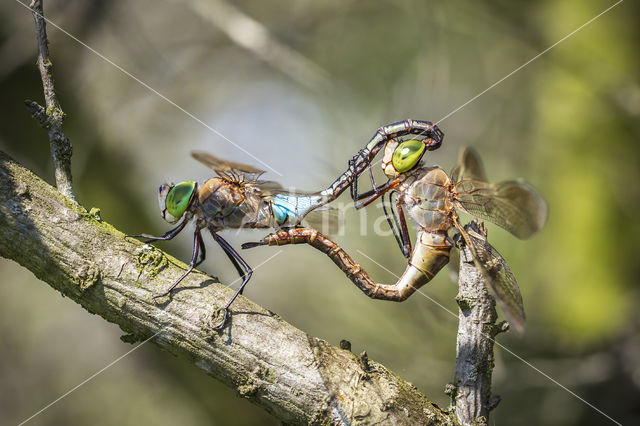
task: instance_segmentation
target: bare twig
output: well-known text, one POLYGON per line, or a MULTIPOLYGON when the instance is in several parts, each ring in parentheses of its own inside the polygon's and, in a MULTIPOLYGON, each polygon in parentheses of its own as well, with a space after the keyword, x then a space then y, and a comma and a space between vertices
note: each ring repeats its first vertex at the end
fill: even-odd
POLYGON ((72 185, 71 166, 72 145, 63 132, 62 126, 65 115, 61 108, 56 96, 52 71, 53 66, 49 54, 42 0, 33 0, 30 6, 34 17, 38 50, 38 65, 42 80, 46 107, 44 108, 34 101, 28 100, 24 102, 33 116, 39 120, 41 126, 47 130, 50 142, 50 146, 55 172, 56 186, 61 193, 71 200, 75 201, 72 185))
POLYGON ((456 368, 454 376, 454 384, 446 389, 452 399, 458 421, 464 425, 478 425, 487 424, 489 413, 499 402, 500 398, 491 396, 491 382, 494 365, 494 338, 497 333, 504 331, 509 327, 507 323, 496 324, 497 317, 495 300, 487 291, 482 274, 475 266, 468 247, 463 245, 460 249, 459 288, 456 300, 459 307, 459 322, 457 338, 457 347, 456 368))
POLYGON ((239 395, 260 406, 287 424, 420 424, 443 425, 456 424, 450 414, 438 408, 414 387, 365 355, 357 356, 304 333, 263 308, 240 296, 233 305, 230 325, 220 334, 210 328, 220 322, 220 310, 234 292, 205 274, 195 271, 186 278, 170 299, 154 302, 153 297, 173 283, 184 271, 185 265, 161 251, 130 238, 101 220, 95 209, 90 212, 71 202, 52 187, 0 152, 0 256, 15 260, 53 287, 91 312, 119 325, 127 334, 123 340, 130 342, 146 340, 158 333, 151 341, 171 353, 187 360, 237 391, 239 395))

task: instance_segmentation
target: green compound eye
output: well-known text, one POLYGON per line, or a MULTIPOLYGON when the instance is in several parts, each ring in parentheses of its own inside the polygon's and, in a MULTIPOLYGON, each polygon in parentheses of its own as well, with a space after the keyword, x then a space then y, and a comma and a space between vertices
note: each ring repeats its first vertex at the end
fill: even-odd
POLYGON ((416 165, 416 164, 420 159, 425 149, 425 146, 421 140, 409 140, 400 144, 393 153, 392 162, 393 167, 400 173, 405 172, 409 170, 416 165))
POLYGON ((165 203, 168 213, 176 218, 180 218, 184 213, 188 207, 196 187, 196 181, 184 181, 174 186, 167 194, 165 203))

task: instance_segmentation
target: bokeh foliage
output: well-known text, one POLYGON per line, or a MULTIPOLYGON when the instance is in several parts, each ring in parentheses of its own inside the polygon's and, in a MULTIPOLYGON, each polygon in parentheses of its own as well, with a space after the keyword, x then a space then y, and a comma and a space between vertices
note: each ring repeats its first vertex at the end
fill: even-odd
MULTIPOLYGON (((205 17, 180 2, 73 1, 45 1, 45 12, 49 18, 279 171, 266 176, 301 189, 319 190, 332 181, 380 125, 407 117, 437 121, 611 5, 603 1, 471 2, 271 1, 244 0, 232 4, 266 28, 275 40, 295 50, 328 75, 326 87, 314 90, 291 76, 286 64, 266 63, 232 41, 205 17)), ((640 234, 636 213, 640 208, 640 105, 638 5, 627 0, 441 123, 446 135, 444 146, 426 159, 450 170, 462 145, 473 145, 482 155, 491 180, 521 176, 538 187, 550 203, 550 219, 545 231, 525 243, 492 226, 489 238, 509 262, 520 283, 529 320, 525 337, 504 336, 499 341, 625 425, 639 420, 640 336, 637 316, 640 234)), ((99 206, 103 218, 125 232, 162 232, 167 229, 157 213, 156 187, 165 180, 206 179, 210 174, 187 156, 191 149, 203 149, 233 160, 259 164, 59 31, 48 26, 59 98, 68 117, 65 128, 74 146, 73 168, 77 197, 86 207, 99 206)), ((335 344, 345 338, 419 387, 442 406, 449 404, 442 388, 454 375, 456 319, 432 301, 417 294, 402 304, 373 301, 360 294, 331 263, 308 247, 288 248, 256 271, 246 295, 302 329, 335 344)), ((117 339, 120 331, 62 298, 15 264, 1 260, 0 420, 19 422, 131 348, 117 339)), ((150 346, 141 348, 33 420, 31 424, 265 424, 274 420, 193 368, 171 358, 150 346)), ((42 99, 31 15, 17 3, 5 2, 0 8, 0 148, 52 182, 47 136, 23 109, 23 99, 42 99)), ((494 392, 504 397, 492 418, 499 424, 604 424, 605 418, 503 350, 497 349, 494 392)), ((358 250, 400 275, 406 264, 391 236, 374 235, 381 208, 370 207, 365 222, 353 209, 346 212, 346 233, 335 237, 374 276, 387 283, 396 279, 360 254, 358 250)), ((424 291, 434 301, 455 312, 455 287, 443 271, 424 291)), ((229 283, 235 279, 234 270, 209 241, 209 259, 201 268, 229 283)), ((188 260, 190 242, 186 237, 162 247, 188 260)), ((255 267, 277 251, 266 247, 246 254, 255 267)), ((261 237, 260 232, 228 233, 234 245, 261 237)))

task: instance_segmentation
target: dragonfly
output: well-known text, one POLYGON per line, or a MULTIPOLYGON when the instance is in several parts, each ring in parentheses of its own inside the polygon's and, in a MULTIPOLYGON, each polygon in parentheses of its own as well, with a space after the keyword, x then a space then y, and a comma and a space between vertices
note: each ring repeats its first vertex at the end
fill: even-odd
POLYGON ((461 225, 458 210, 492 222, 521 239, 529 238, 544 227, 548 214, 548 207, 544 199, 534 187, 521 180, 510 180, 493 184, 488 182, 478 154, 468 146, 462 150, 457 164, 449 175, 439 166, 427 167, 421 160, 427 149, 420 140, 392 138, 385 143, 382 167, 388 181, 362 194, 351 191, 357 208, 363 207, 383 196, 388 193, 390 204, 395 194, 395 209, 387 218, 404 256, 408 258, 408 264, 403 274, 395 284, 378 283, 335 242, 315 230, 296 228, 273 233, 258 242, 244 243, 243 249, 264 245, 308 244, 326 254, 347 276, 359 288, 370 298, 397 301, 403 301, 428 282, 449 262, 451 249, 454 245, 448 231, 455 229, 471 252, 474 263, 483 276, 487 289, 495 299, 507 318, 520 333, 524 329, 525 317, 522 299, 516 279, 503 257, 486 240, 486 232, 482 229, 461 225), (408 232, 405 210, 416 226, 417 233, 413 247, 408 232))
POLYGON ((229 308, 238 295, 242 294, 253 273, 252 269, 233 247, 218 233, 224 229, 243 228, 269 228, 282 229, 299 225, 308 213, 329 202, 329 197, 319 193, 313 194, 285 191, 278 182, 259 180, 264 171, 249 165, 224 160, 205 152, 193 151, 192 157, 213 170, 218 175, 200 184, 192 179, 175 184, 162 184, 159 188, 158 197, 159 205, 163 219, 171 224, 180 223, 160 237, 144 234, 127 236, 147 239, 146 243, 157 241, 171 240, 183 230, 188 223, 195 222, 192 254, 188 269, 164 292, 153 299, 169 295, 191 271, 205 261, 206 251, 202 236, 202 230, 208 230, 227 256, 242 279, 242 283, 225 307, 222 322, 213 329, 221 330, 227 321, 229 308))
MULTIPOLYGON (((191 156, 214 171, 218 175, 200 184, 192 179, 175 184, 163 184, 159 187, 158 200, 163 219, 172 224, 181 223, 161 236, 142 234, 126 236, 148 239, 144 242, 171 240, 183 230, 188 223, 195 222, 192 255, 187 270, 163 293, 153 297, 158 298, 169 295, 191 271, 205 261, 206 250, 202 237, 202 230, 208 230, 227 256, 242 279, 242 283, 224 308, 223 320, 214 329, 220 331, 227 322, 230 307, 238 295, 242 294, 254 271, 239 254, 219 233, 224 229, 243 228, 271 228, 279 230, 301 227, 302 222, 309 215, 333 200, 348 188, 359 174, 363 172, 389 139, 410 134, 421 135, 425 149, 433 150, 440 146, 444 135, 432 122, 408 119, 383 126, 376 131, 365 148, 350 160, 348 170, 322 192, 308 193, 285 191, 277 182, 260 180, 261 175, 266 172, 249 165, 224 160, 205 152, 193 151, 191 156)), ((335 218, 328 216, 329 226, 335 218)))

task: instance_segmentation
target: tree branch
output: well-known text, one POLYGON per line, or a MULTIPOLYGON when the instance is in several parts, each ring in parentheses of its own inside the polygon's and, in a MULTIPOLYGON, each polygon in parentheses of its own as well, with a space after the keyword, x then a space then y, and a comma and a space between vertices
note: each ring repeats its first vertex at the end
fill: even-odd
POLYGON ((491 383, 494 360, 493 348, 495 335, 508 329, 508 323, 504 322, 496 324, 497 316, 495 300, 488 292, 481 272, 476 268, 470 251, 460 239, 462 245, 460 249, 459 288, 456 300, 459 307, 459 322, 457 338, 457 352, 454 382, 446 391, 451 396, 457 419, 462 425, 487 425, 489 413, 500 401, 499 396, 491 397, 491 383))
POLYGON ((61 108, 56 96, 52 71, 53 67, 49 54, 45 19, 43 15, 43 6, 41 0, 33 0, 30 6, 34 17, 38 50, 38 65, 43 85, 46 109, 30 99, 25 101, 27 108, 35 118, 37 118, 41 126, 47 130, 50 142, 50 146, 55 172, 56 186, 61 193, 71 200, 75 201, 72 185, 72 179, 70 162, 72 153, 72 147, 70 142, 63 132, 62 126, 65 115, 61 108))
POLYGON ((361 423, 422 424, 456 424, 451 415, 431 402, 414 387, 379 364, 310 336, 245 298, 240 296, 234 304, 230 325, 221 333, 212 332, 210 324, 217 324, 222 307, 232 294, 232 290, 219 284, 211 277, 195 271, 187 277, 171 299, 158 306, 152 299, 182 274, 186 265, 161 251, 126 237, 119 231, 100 219, 96 208, 89 213, 0 151, 0 255, 14 260, 30 270, 38 277, 91 312, 119 325, 127 334, 123 339, 130 342, 148 339, 169 352, 190 361, 215 378, 236 389, 239 395, 252 401, 288 424, 342 424, 361 423))

